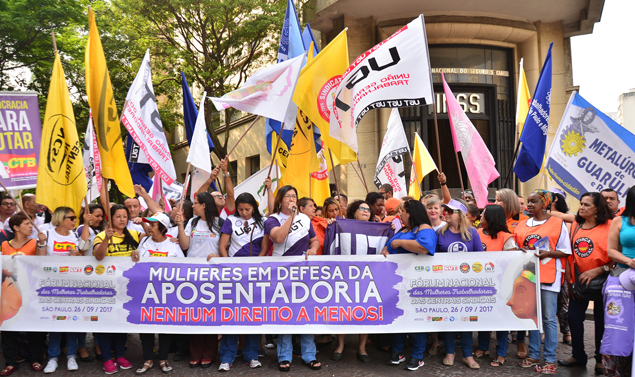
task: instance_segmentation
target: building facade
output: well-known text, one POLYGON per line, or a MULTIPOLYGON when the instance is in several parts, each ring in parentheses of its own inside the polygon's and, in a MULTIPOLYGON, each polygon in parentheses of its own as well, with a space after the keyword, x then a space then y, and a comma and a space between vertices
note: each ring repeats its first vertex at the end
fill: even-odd
MULTIPOLYGON (((388 37, 420 14, 424 14, 435 90, 440 150, 437 150, 436 136, 432 106, 404 108, 399 110, 411 145, 415 133, 419 133, 437 164, 448 175, 448 186, 460 192, 457 163, 453 149, 441 78, 442 71, 452 90, 494 156, 501 178, 491 184, 491 192, 501 187, 511 165, 517 138, 515 114, 519 63, 522 58, 529 86, 532 95, 549 46, 553 41, 553 81, 547 150, 551 144, 571 92, 577 89, 573 84, 570 37, 591 33, 595 23, 599 22, 605 0, 561 0, 540 6, 533 2, 513 0, 484 0, 477 2, 450 0, 439 2, 408 0, 311 0, 304 4, 304 21, 309 23, 323 47, 347 27, 349 62, 388 37), (437 161, 440 152, 442 162, 437 161)), ((373 175, 391 109, 371 110, 358 125, 359 157, 364 178, 369 188, 374 188, 373 175)), ((240 182, 272 161, 264 140, 264 122, 261 118, 229 159, 237 170, 236 181, 240 182)), ((357 172, 349 165, 334 168, 341 191, 351 198, 363 198, 367 194, 357 172)), ((231 149, 253 118, 246 117, 231 124, 228 148, 231 149)), ((524 184, 513 184, 523 196, 536 188, 540 182, 537 177, 524 184)), ((423 187, 427 190, 439 188, 436 172, 424 178, 423 187)), ((410 160, 406 157, 406 173, 410 171, 410 160)), ((466 182, 465 169, 461 167, 466 182)))
POLYGON ((618 109, 616 117, 616 122, 623 126, 632 133, 635 133, 635 88, 629 90, 629 92, 621 94, 618 98, 618 109))

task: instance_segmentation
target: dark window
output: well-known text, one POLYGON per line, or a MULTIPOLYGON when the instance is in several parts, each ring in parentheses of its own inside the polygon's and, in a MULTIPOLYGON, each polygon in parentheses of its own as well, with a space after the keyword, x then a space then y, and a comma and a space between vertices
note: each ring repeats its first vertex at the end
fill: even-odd
POLYGON ((259 171, 260 169, 260 155, 254 155, 256 156, 247 157, 246 160, 246 175, 245 179, 248 178, 259 171))
POLYGON ((229 172, 234 188, 237 184, 237 161, 231 161, 229 164, 229 172))

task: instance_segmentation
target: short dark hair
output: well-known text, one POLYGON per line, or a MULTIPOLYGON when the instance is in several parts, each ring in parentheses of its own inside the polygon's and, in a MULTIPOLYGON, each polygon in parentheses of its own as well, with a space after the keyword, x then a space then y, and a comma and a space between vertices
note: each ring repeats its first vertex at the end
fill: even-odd
MULTIPOLYGON (((364 201, 360 200, 356 200, 348 205, 347 209, 346 218, 349 219, 355 219, 355 214, 356 212, 362 204, 368 204, 364 201)), ((372 221, 373 216, 369 216, 369 221, 372 221)))
POLYGON ((383 195, 378 192, 372 192, 368 193, 365 199, 365 202, 369 204, 371 206, 375 204, 379 199, 384 200, 384 199, 383 195))
POLYGON ((502 232, 506 233, 510 233, 507 226, 506 213, 504 207, 495 204, 493 205, 488 205, 484 210, 484 219, 488 227, 484 229, 489 235, 493 239, 497 239, 498 233, 502 232))
POLYGON ((29 221, 28 217, 23 213, 18 213, 10 217, 9 222, 9 226, 11 231, 15 233, 16 233, 16 231, 13 227, 18 227, 25 221, 29 221))
MULTIPOLYGON (((588 196, 592 198, 593 203, 596 207, 597 212, 596 215, 596 222, 598 226, 604 224, 614 217, 614 215, 610 209, 609 209, 605 199, 600 193, 596 192, 588 192, 583 194, 580 198, 580 203, 583 198, 588 196)), ((580 216, 578 211, 575 216, 575 221, 579 224, 583 224, 586 220, 580 216)))
POLYGON ((409 220, 410 229, 416 229, 420 226, 424 224, 431 225, 430 219, 427 214, 427 211, 424 206, 420 201, 412 200, 404 201, 403 206, 404 210, 410 215, 409 220))
POLYGON ((469 204, 467 207, 468 209, 468 213, 473 216, 477 218, 480 216, 480 210, 477 206, 473 204, 469 204))
POLYGON ((395 193, 393 188, 390 184, 386 183, 387 184, 382 184, 379 189, 383 189, 387 192, 395 193))
POLYGON ((568 206, 566 202, 566 198, 561 194, 552 192, 552 195, 554 198, 555 209, 560 212, 563 213, 567 213, 569 210, 568 206))

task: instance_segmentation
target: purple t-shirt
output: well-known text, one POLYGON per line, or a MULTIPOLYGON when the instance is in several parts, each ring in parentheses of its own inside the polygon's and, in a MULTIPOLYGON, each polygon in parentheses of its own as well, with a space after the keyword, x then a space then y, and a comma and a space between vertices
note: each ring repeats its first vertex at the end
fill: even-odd
POLYGON ((230 215, 225 221, 221 229, 221 233, 230 235, 230 241, 228 251, 229 258, 230 257, 258 256, 261 250, 261 246, 264 235, 264 231, 262 225, 258 225, 253 218, 247 221, 248 225, 247 227, 244 226, 245 220, 239 217, 232 215, 230 215))
MULTIPOLYGON (((301 213, 296 214, 288 236, 282 243, 273 243, 273 256, 289 256, 302 255, 308 250, 310 243, 310 239, 317 236, 309 217, 301 213)), ((265 234, 270 235, 272 229, 280 226, 286 221, 289 216, 282 213, 278 213, 270 216, 265 223, 265 234)))
POLYGON ((470 227, 470 231, 472 234, 471 240, 463 241, 460 233, 453 233, 448 228, 443 236, 440 230, 437 230, 437 247, 436 252, 482 252, 483 249, 481 241, 477 231, 475 228, 470 227))

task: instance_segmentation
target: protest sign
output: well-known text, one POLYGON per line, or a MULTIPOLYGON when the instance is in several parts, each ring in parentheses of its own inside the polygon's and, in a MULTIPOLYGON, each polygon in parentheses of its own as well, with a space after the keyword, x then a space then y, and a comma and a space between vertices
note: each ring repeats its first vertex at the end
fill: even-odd
POLYGON ((0 169, 6 172, 7 178, 2 174, 0 179, 8 190, 22 190, 36 187, 41 135, 41 122, 38 101, 38 94, 34 92, 0 92, 0 169))
POLYGON ((324 255, 365 255, 380 254, 383 248, 395 232, 391 229, 391 223, 378 223, 365 221, 346 219, 339 219, 326 227, 324 243, 324 255))
POLYGON ((578 94, 574 92, 571 96, 552 144, 547 160, 546 167, 549 174, 564 190, 578 199, 586 192, 594 191, 598 192, 607 188, 615 190, 623 202, 630 187, 635 186, 635 136, 631 133, 594 107, 578 94))
POLYGON ((2 257, 3 280, 10 279, 11 284, 2 284, 2 331, 38 331, 83 332, 248 334, 385 333, 446 331, 534 330, 539 328, 539 279, 535 255, 516 251, 501 252, 459 253, 428 255, 366 255, 346 256, 278 257, 213 258, 208 262, 202 258, 143 258, 137 263, 126 257, 108 257, 101 261, 91 257, 2 257))

